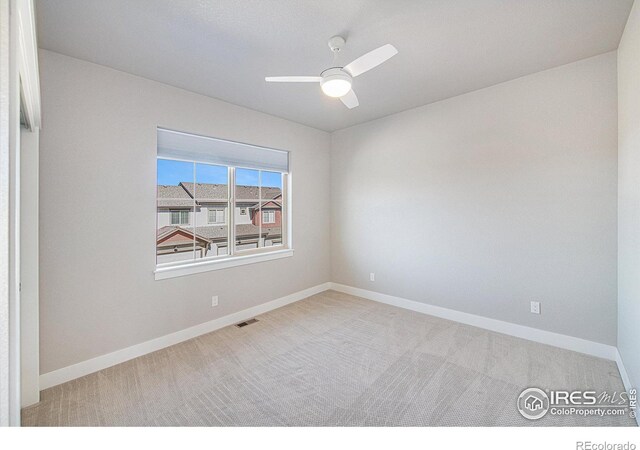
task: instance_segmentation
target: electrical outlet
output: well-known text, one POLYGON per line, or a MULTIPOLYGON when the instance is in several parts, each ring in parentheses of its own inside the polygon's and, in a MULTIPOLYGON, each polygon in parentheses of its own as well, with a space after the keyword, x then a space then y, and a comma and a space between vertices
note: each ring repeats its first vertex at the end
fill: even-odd
POLYGON ((212 296, 211 306, 213 307, 217 307, 218 305, 218 296, 212 296))
POLYGON ((369 277, 371 282, 375 282, 375 273, 370 273, 370 277, 369 277))
POLYGON ((540 302, 535 301, 531 301, 530 304, 530 312, 534 314, 540 314, 540 302))

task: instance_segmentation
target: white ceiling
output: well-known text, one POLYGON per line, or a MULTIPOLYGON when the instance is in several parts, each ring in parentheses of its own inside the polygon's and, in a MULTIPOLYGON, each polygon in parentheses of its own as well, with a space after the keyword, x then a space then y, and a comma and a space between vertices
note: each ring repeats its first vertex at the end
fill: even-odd
POLYGON ((37 15, 40 47, 107 66, 325 130, 332 131, 553 67, 616 49, 633 0, 222 0, 37 0, 37 15), (332 65, 332 55, 327 45, 328 37, 341 33, 347 40, 346 48, 340 54, 336 65, 343 65, 368 51, 386 43, 395 45, 400 52, 385 64, 355 79, 353 86, 360 100, 360 107, 348 111, 339 100, 325 97, 317 84, 266 84, 263 78, 268 75, 316 75, 332 65))

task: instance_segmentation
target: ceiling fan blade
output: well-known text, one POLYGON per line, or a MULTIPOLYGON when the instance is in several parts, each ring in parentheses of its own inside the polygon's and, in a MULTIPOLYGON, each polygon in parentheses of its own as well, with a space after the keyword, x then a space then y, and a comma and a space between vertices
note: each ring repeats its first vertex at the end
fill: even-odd
POLYGON ((359 102, 357 97, 353 90, 350 90, 348 93, 341 97, 340 98, 344 105, 351 109, 355 108, 355 107, 359 106, 359 102))
POLYGON ((397 49, 392 44, 387 44, 369 52, 353 61, 343 68, 354 77, 370 70, 381 64, 398 53, 397 49))
POLYGON ((278 76, 274 77, 265 77, 265 82, 320 82, 322 78, 318 76, 278 76))

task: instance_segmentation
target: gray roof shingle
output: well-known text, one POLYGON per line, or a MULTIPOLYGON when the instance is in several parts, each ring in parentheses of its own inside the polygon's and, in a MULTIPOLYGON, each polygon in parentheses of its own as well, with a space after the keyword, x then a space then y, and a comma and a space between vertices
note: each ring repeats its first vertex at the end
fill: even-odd
MULTIPOLYGON (((228 186, 224 184, 195 183, 195 190, 194 183, 182 182, 180 184, 191 197, 195 197, 198 202, 217 201, 225 201, 228 197, 228 186)), ((236 185, 236 198, 240 200, 257 200, 259 197, 259 188, 256 186, 236 185)), ((274 187, 262 187, 262 199, 272 199, 281 194, 281 189, 274 187)))
POLYGON ((192 197, 181 186, 165 185, 157 185, 157 206, 162 208, 181 207, 189 207, 193 205, 192 197))
MULTIPOLYGON (((157 207, 166 209, 175 208, 185 209, 193 206, 193 199, 195 194, 197 204, 226 202, 228 198, 228 186, 224 184, 196 183, 182 182, 178 185, 157 185, 157 207)), ((236 188, 236 197, 237 201, 246 203, 258 200, 259 196, 259 188, 256 186, 237 185, 236 188)), ((274 187, 262 187, 262 199, 272 199, 281 194, 281 189, 274 187)))
MULTIPOLYGON (((227 226, 203 226, 201 227, 196 227, 196 235, 211 240, 226 239, 227 235, 227 226)), ((241 239, 247 236, 258 235, 259 231, 259 227, 252 224, 240 224, 236 226, 236 237, 241 239)), ((192 233, 194 228, 192 227, 165 226, 157 230, 157 236, 159 238, 176 229, 182 229, 192 233)), ((262 227, 262 233, 267 234, 267 238, 271 236, 277 236, 281 235, 281 227, 262 227)))

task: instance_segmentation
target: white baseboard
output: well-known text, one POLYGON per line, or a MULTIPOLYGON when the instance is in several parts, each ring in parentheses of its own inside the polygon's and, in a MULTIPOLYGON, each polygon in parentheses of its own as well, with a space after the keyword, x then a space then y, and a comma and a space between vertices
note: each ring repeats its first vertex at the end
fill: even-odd
POLYGON ((450 320, 504 334, 590 355, 610 360, 616 360, 617 348, 613 346, 565 335, 498 320, 427 304, 402 298, 331 282, 331 289, 341 292, 386 304, 450 320))
MULTIPOLYGON (((582 339, 453 310, 376 292, 335 283, 327 282, 260 305, 167 335, 44 374, 40 375, 40 386, 41 390, 78 378, 132 359, 179 343, 259 315, 330 289, 398 307, 521 338, 598 357, 616 361, 623 374, 623 367, 616 347, 582 339)), ((623 377, 626 387, 629 381, 625 371, 623 377)))
MULTIPOLYGON (((616 356, 615 360, 620 374, 623 382, 624 387, 627 392, 633 387, 623 362, 621 355, 617 349, 616 352, 616 356)), ((636 421, 640 427, 640 417, 636 416, 636 421)), ((640 413, 640 411, 636 412, 640 413)))
POLYGON ((95 372, 170 346, 228 326, 306 298, 329 289, 331 283, 324 283, 254 307, 250 308, 207 322, 151 340, 126 348, 50 372, 40 375, 40 389, 42 390, 95 372))
POLYGON ((616 358, 615 360, 622 379, 624 386, 627 391, 632 387, 630 381, 630 379, 627 372, 620 354, 619 351, 616 351, 616 358))

